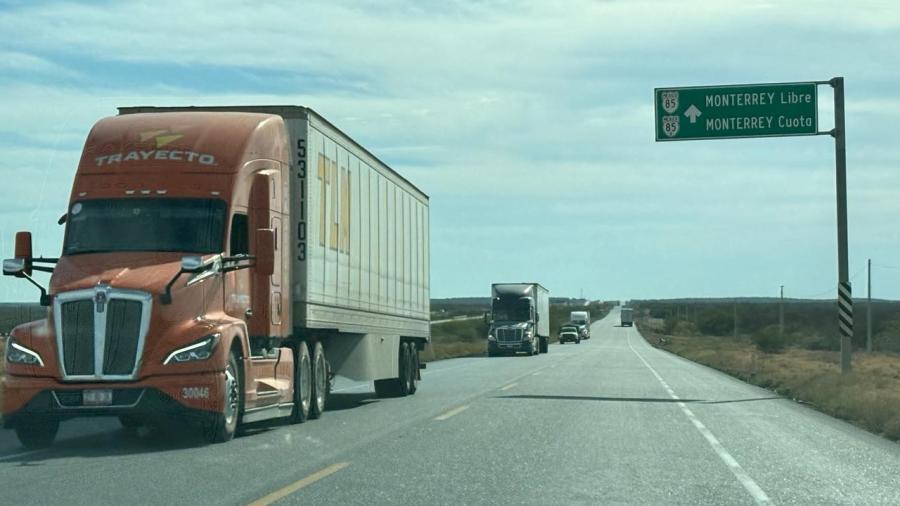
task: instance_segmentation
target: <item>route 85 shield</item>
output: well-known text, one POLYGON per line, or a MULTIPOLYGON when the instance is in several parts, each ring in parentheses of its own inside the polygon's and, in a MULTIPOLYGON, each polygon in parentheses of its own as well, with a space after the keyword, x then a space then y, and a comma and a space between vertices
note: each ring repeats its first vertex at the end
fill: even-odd
POLYGON ((661 91, 661 96, 663 108, 667 114, 673 114, 677 110, 679 103, 679 91, 661 91))
POLYGON ((663 130, 666 136, 670 137, 674 137, 678 133, 679 129, 679 116, 663 116, 663 130))

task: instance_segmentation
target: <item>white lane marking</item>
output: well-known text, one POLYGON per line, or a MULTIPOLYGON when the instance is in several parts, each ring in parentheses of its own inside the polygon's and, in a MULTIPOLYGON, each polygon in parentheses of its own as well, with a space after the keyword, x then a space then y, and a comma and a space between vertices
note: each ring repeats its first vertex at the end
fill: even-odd
POLYGON ((541 374, 541 371, 537 371, 537 372, 532 373, 532 376, 536 376, 541 374))
POLYGON ((253 502, 248 506, 265 506, 273 503, 309 485, 341 470, 349 466, 349 462, 340 462, 322 469, 306 477, 261 498, 253 502))
POLYGON ((665 389, 672 399, 677 401, 678 406, 695 427, 707 441, 719 457, 753 498, 757 504, 773 504, 768 496, 726 449, 715 436, 680 399, 671 388, 652 366, 631 346, 630 335, 626 340, 630 348, 651 372, 665 389))
POLYGON ((469 405, 463 405, 446 412, 445 413, 434 418, 434 420, 439 421, 443 421, 448 419, 468 409, 469 405))
POLYGON ((514 382, 500 388, 501 391, 505 391, 515 387, 519 383, 516 383, 514 382))

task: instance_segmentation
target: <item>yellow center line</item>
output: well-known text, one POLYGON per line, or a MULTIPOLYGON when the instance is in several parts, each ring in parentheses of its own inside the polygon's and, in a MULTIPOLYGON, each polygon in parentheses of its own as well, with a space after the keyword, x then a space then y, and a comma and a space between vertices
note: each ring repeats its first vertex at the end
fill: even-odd
POLYGON ((438 421, 442 421, 447 419, 458 414, 467 409, 468 409, 469 405, 463 405, 446 412, 443 414, 434 418, 434 420, 438 421))
POLYGON ((249 506, 265 506, 273 503, 303 488, 343 469, 349 466, 350 462, 340 462, 322 469, 300 480, 273 492, 249 504, 249 506))
POLYGON ((502 391, 508 390, 516 386, 518 384, 516 383, 511 383, 499 389, 502 391))

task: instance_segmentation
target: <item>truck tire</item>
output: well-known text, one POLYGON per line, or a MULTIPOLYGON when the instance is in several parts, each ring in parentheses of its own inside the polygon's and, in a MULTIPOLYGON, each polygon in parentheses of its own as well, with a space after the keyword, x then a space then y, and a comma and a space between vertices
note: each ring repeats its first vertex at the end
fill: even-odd
POLYGON ((309 418, 314 419, 320 418, 324 412, 327 399, 329 384, 327 363, 323 346, 320 342, 316 342, 313 348, 311 367, 312 369, 312 401, 309 413, 309 418))
POLYGON ((20 443, 28 450, 40 449, 49 447, 54 441, 59 428, 59 420, 25 420, 15 427, 15 431, 20 443))
POLYGON ((540 346, 540 353, 547 353, 548 351, 549 341, 548 343, 548 338, 544 337, 541 337, 539 346, 540 346))
POLYGON ((402 397, 408 395, 409 391, 408 370, 409 362, 408 353, 408 346, 406 342, 402 342, 399 347, 398 368, 398 376, 395 378, 375 380, 375 388, 377 396, 382 398, 395 397, 402 397))
POLYGON ((410 343, 409 346, 410 370, 410 385, 409 394, 412 395, 416 393, 418 387, 419 373, 419 358, 417 349, 415 343, 410 343))
POLYGON ((303 423, 309 418, 311 409, 313 391, 312 382, 312 372, 310 355, 306 341, 301 341, 295 351, 294 377, 293 392, 293 401, 294 405, 290 417, 290 423, 303 423))
POLYGON ((233 439, 243 407, 243 397, 241 393, 243 388, 242 375, 238 365, 237 354, 232 350, 225 371, 225 387, 223 391, 223 411, 215 414, 205 435, 209 443, 221 443, 233 439))
POLYGON ((580 338, 576 338, 575 344, 580 344, 581 340, 580 338))

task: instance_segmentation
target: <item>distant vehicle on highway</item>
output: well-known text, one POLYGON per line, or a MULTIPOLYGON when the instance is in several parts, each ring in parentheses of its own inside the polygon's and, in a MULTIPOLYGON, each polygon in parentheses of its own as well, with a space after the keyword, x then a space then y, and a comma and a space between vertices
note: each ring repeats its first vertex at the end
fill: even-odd
POLYGON ((572 321, 565 323, 560 327, 558 334, 559 338, 559 343, 563 344, 567 342, 573 342, 580 345, 581 339, 581 330, 582 326, 572 321))
POLYGON ((629 327, 633 325, 633 309, 629 307, 622 307, 620 311, 620 322, 621 326, 629 326, 629 327))
POLYGON ((534 355, 548 352, 549 334, 549 291, 537 283, 497 283, 492 285, 492 301, 490 325, 488 335, 488 356, 494 356, 506 353, 525 352, 534 355))
POLYGON ((570 322, 576 324, 579 329, 580 339, 590 339, 591 335, 590 333, 591 319, 589 311, 572 311, 570 314, 570 322))
POLYGON ((16 327, 7 345, 2 425, 15 430, 23 446, 34 448, 52 444, 62 420, 85 416, 117 416, 125 427, 162 423, 194 428, 210 442, 229 441, 241 423, 286 416, 293 424, 322 415, 335 373, 357 380, 373 380, 377 395, 396 397, 416 393, 420 366, 418 353, 429 340, 429 197, 311 109, 291 106, 196 108, 121 107, 118 116, 101 119, 90 132, 76 172, 66 215, 59 221, 66 224, 61 257, 50 259, 33 256, 30 232, 16 234, 15 258, 3 262, 3 274, 28 279, 33 270, 52 273, 48 292, 41 288, 41 304, 51 307, 46 318, 16 327))

